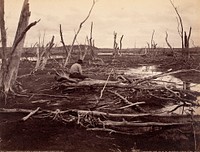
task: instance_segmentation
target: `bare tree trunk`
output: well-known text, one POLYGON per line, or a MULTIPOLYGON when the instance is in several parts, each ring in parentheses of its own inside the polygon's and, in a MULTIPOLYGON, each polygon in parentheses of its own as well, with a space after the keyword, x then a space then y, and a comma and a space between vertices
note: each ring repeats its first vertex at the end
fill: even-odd
POLYGON ((117 34, 114 30, 114 34, 113 32, 114 36, 113 49, 114 49, 113 56, 115 59, 116 55, 118 55, 117 51, 118 45, 116 41, 117 37, 117 34))
POLYGON ((62 32, 62 28, 60 23, 60 32, 61 42, 63 45, 64 50, 66 54, 66 58, 68 55, 68 53, 69 51, 65 44, 62 32))
POLYGON ((4 74, 6 74, 2 71, 6 71, 6 66, 7 64, 6 59, 7 61, 6 52, 7 43, 6 32, 5 26, 4 13, 4 0, 0 0, 0 22, 1 34, 2 50, 1 54, 2 58, 2 64, 0 74, 0 88, 4 87, 3 86, 2 83, 4 80, 4 74))
POLYGON ((166 35, 165 39, 166 43, 170 49, 171 50, 170 55, 173 55, 171 56, 175 57, 174 49, 173 48, 168 41, 168 34, 166 30, 166 35))
POLYGON ((35 71, 39 70, 39 69, 43 70, 45 67, 47 63, 48 58, 49 60, 50 55, 50 51, 54 45, 54 36, 52 36, 52 38, 50 42, 46 45, 46 46, 45 48, 43 43, 41 47, 39 45, 36 51, 37 57, 36 65, 35 67, 35 71))
POLYGON ((17 77, 18 69, 20 61, 20 59, 24 43, 25 38, 25 34, 24 36, 18 44, 17 46, 17 42, 20 36, 25 29, 28 25, 29 18, 30 16, 29 5, 28 0, 25 0, 23 5, 20 17, 16 34, 13 45, 12 49, 11 56, 9 59, 8 64, 8 72, 5 77, 4 84, 5 90, 3 91, 7 92, 11 89, 12 89, 11 87, 14 83, 17 77))
POLYGON ((151 46, 150 47, 154 49, 155 49, 157 45, 154 40, 154 37, 155 31, 154 29, 152 34, 151 41, 151 46))
POLYGON ((89 42, 90 54, 93 61, 95 58, 95 56, 93 48, 93 44, 92 40, 93 40, 92 36, 93 26, 93 22, 91 22, 90 36, 89 42))
POLYGON ((171 0, 170 1, 178 17, 177 19, 178 25, 178 32, 181 38, 182 51, 183 49, 184 51, 184 39, 183 32, 184 34, 183 22, 181 17, 177 9, 171 0))
POLYGON ((28 0, 24 0, 24 2, 21 13, 18 25, 18 27, 14 41, 11 51, 10 57, 6 65, 6 70, 5 68, 3 72, 2 70, 3 81, 0 82, 4 93, 7 94, 9 90, 12 90, 12 87, 16 80, 19 66, 20 60, 21 55, 24 43, 26 33, 32 26, 36 25, 39 21, 36 21, 28 25, 29 18, 30 16, 29 5, 28 0))
POLYGON ((54 45, 54 35, 51 40, 47 45, 45 49, 45 52, 43 57, 41 58, 43 58, 41 64, 41 70, 45 70, 44 69, 47 63, 47 59, 48 60, 50 56, 50 52, 52 48, 54 45))
POLYGON ((87 20, 89 17, 92 11, 96 1, 94 0, 93 1, 93 3, 90 10, 89 11, 89 12, 85 19, 81 22, 77 31, 75 35, 74 36, 71 47, 65 60, 64 67, 67 65, 71 56, 71 54, 73 51, 73 47, 77 37, 79 33, 80 32, 83 25, 87 20))
POLYGON ((190 58, 189 45, 189 41, 191 34, 191 28, 192 30, 191 26, 189 32, 188 37, 187 34, 188 33, 184 32, 184 46, 185 56, 184 56, 186 61, 187 60, 190 58))
POLYGON ((119 48, 121 51, 122 47, 122 40, 124 35, 122 35, 120 39, 120 48, 119 48))

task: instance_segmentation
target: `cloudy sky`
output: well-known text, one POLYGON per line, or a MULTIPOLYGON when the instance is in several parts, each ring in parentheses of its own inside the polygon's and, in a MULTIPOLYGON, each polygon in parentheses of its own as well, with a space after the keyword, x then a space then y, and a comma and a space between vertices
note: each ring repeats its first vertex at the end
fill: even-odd
MULTIPOLYGON (((78 44, 84 44, 86 36, 90 34, 90 26, 91 22, 94 22, 93 31, 93 37, 95 40, 95 45, 98 47, 102 47, 113 48, 113 33, 114 31, 118 33, 118 42, 122 34, 124 35, 123 44, 123 48, 142 47, 146 47, 148 42, 150 42, 153 30, 155 30, 154 41, 161 47, 167 47, 165 40, 165 32, 167 31, 169 35, 168 40, 173 47, 181 47, 181 42, 177 30, 177 25, 176 14, 169 0, 97 0, 91 15, 84 25, 79 34, 77 40, 78 44)), ((66 44, 71 44, 75 32, 78 28, 80 23, 85 19, 92 4, 92 0, 29 0, 31 13, 30 22, 40 19, 42 20, 28 32, 26 39, 26 46, 29 46, 34 43, 38 42, 39 36, 43 36, 45 32, 45 44, 49 41, 54 34, 55 37, 55 41, 57 45, 61 45, 59 33, 59 25, 62 24, 64 38, 66 44)), ((192 27, 191 46, 200 46, 200 4, 200 0, 173 0, 174 3, 182 17, 185 30, 188 32, 190 26, 192 27)), ((8 40, 8 45, 12 44, 23 2, 23 0, 5 0, 5 16, 8 40)))

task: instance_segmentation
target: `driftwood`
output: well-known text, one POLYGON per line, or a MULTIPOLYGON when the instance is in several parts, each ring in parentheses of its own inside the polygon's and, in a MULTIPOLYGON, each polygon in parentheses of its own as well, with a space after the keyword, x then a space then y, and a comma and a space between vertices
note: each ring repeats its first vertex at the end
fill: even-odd
MULTIPOLYGON (((112 118, 125 118, 123 119, 131 118, 135 118, 150 117, 169 118, 169 117, 178 118, 185 118, 190 117, 190 115, 186 115, 170 114, 163 113, 159 114, 147 113, 131 114, 119 113, 109 113, 98 111, 96 111, 80 110, 74 109, 64 110, 62 111, 58 109, 56 111, 59 110, 59 113, 62 114, 69 114, 74 116, 83 115, 91 115, 97 117, 112 118)), ((16 108, 11 109, 5 108, 0 108, 0 112, 1 114, 6 113, 20 113, 29 114, 34 112, 35 113, 30 116, 38 115, 37 114, 39 115, 43 113, 55 113, 55 111, 49 110, 41 109, 39 106, 36 110, 16 108)), ((199 122, 200 120, 200 116, 198 115, 194 115, 194 118, 197 118, 199 122)))
POLYGON ((26 116, 21 119, 24 121, 25 121, 31 117, 33 115, 38 112, 40 108, 38 107, 36 110, 32 111, 26 116))
MULTIPOLYGON (((184 103, 184 105, 187 105, 198 106, 198 102, 195 102, 197 96, 193 96, 193 99, 188 99, 184 96, 188 95, 191 96, 190 94, 194 92, 188 90, 178 89, 172 84, 169 82, 168 86, 155 83, 154 79, 161 77, 178 73, 183 72, 187 72, 191 71, 196 72, 200 72, 199 70, 193 69, 189 69, 191 70, 186 70, 170 71, 163 73, 157 75, 151 76, 134 81, 124 81, 124 79, 117 81, 109 81, 109 75, 107 80, 105 80, 85 79, 84 81, 78 81, 74 79, 69 78, 65 73, 61 74, 57 73, 60 77, 60 81, 61 79, 65 80, 58 84, 58 87, 62 88, 72 88, 70 87, 79 88, 83 88, 87 87, 100 88, 102 87, 100 98, 102 97, 102 93, 105 89, 105 85, 106 87, 107 91, 119 97, 126 105, 121 107, 121 109, 124 109, 129 107, 136 106, 140 111, 145 112, 146 112, 144 109, 140 108, 138 104, 133 104, 133 103, 129 101, 119 93, 116 92, 116 90, 121 88, 126 89, 134 89, 134 91, 132 92, 128 93, 126 90, 126 94, 131 94, 134 92, 136 93, 141 91, 144 95, 148 95, 157 99, 173 101, 175 103, 184 103), (159 92, 160 89, 160 95, 159 95, 155 92, 159 92), (115 91, 112 89, 115 88, 115 91)), ((142 103, 138 102, 140 103, 139 104, 144 104, 142 103)))
POLYGON ((189 126, 194 125, 193 121, 195 121, 195 125, 200 123, 200 116, 196 115, 192 116, 192 122, 191 120, 191 116, 185 115, 156 114, 145 113, 141 114, 127 114, 111 113, 107 113, 98 111, 94 111, 80 110, 72 109, 61 111, 59 108, 54 111, 50 110, 44 110, 38 107, 36 110, 22 109, 7 109, 1 108, 0 113, 18 113, 29 114, 20 120, 25 121, 30 118, 51 119, 55 121, 60 121, 64 123, 71 123, 73 122, 84 127, 88 130, 94 131, 98 130, 99 131, 106 131, 111 133, 115 133, 131 135, 142 134, 152 132, 152 127, 156 127, 160 129, 165 128, 165 129, 175 127, 179 128, 183 126, 189 126), (145 117, 144 121, 140 121, 143 119, 138 120, 134 118, 142 118, 145 117), (140 129, 144 127, 144 129, 140 129))
MULTIPOLYGON (((106 87, 117 87, 122 88, 127 87, 127 88, 131 87, 135 87, 139 86, 137 85, 146 81, 150 81, 157 78, 169 75, 185 72, 200 72, 200 70, 195 69, 191 69, 187 70, 188 69, 184 69, 182 70, 175 71, 171 71, 164 73, 163 73, 156 75, 151 76, 144 78, 142 78, 133 82, 134 81, 130 81, 127 83, 123 83, 120 81, 113 81, 101 80, 91 79, 87 79, 83 81, 81 81, 75 84, 68 84, 70 83, 65 84, 63 83, 62 85, 67 87, 68 86, 78 87, 85 86, 95 86, 99 87, 104 86, 105 83, 107 83, 106 87)), ((57 73, 61 78, 71 81, 78 82, 74 79, 70 79, 65 73, 61 74, 57 73)))

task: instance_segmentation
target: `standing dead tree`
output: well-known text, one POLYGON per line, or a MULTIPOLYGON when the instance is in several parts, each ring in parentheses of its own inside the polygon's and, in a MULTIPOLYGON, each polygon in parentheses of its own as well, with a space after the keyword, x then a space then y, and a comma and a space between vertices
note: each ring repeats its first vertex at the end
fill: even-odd
POLYGON ((168 34, 166 30, 166 35, 165 40, 168 46, 172 51, 173 49, 173 48, 168 41, 168 34))
POLYGON ((168 55, 175 57, 176 57, 175 54, 173 47, 171 45, 168 40, 168 34, 166 30, 166 35, 165 40, 167 45, 170 49, 170 53, 168 55))
POLYGON ((90 54, 93 61, 95 58, 94 50, 93 47, 94 49, 94 45, 93 41, 94 43, 92 35, 93 29, 93 22, 91 22, 90 36, 89 42, 90 54))
POLYGON ((67 48, 65 43, 64 40, 62 31, 62 27, 60 23, 60 32, 61 42, 63 46, 64 50, 66 54, 66 58, 68 55, 69 49, 67 48))
POLYGON ((119 48, 121 51, 122 47, 122 40, 124 36, 123 34, 120 39, 120 44, 119 48))
POLYGON ((36 51, 37 57, 36 65, 35 67, 35 71, 40 70, 38 69, 44 70, 45 67, 49 58, 50 58, 50 52, 52 48, 54 45, 54 36, 52 36, 52 38, 50 42, 44 47, 44 45, 43 43, 41 48, 40 43, 39 44, 36 51))
POLYGON ((117 54, 118 56, 118 43, 116 42, 117 36, 117 34, 114 30, 114 34, 113 32, 114 36, 113 48, 114 50, 113 49, 114 53, 113 51, 113 57, 115 58, 117 54))
POLYGON ((7 41, 6 30, 5 26, 4 13, 4 0, 0 0, 0 21, 1 35, 2 51, 1 50, 2 64, 1 68, 0 77, 0 85, 3 80, 4 82, 4 78, 3 73, 1 73, 2 71, 6 71, 6 67, 7 61, 6 63, 7 57, 6 53, 7 41))
MULTIPOLYGON (((81 53, 80 53, 80 59, 84 60, 84 59, 87 53, 89 55, 91 60, 95 60, 94 45, 94 41, 92 36, 93 28, 93 22, 91 22, 90 33, 90 37, 89 39, 87 35, 86 38, 86 40, 84 48, 84 51, 81 53)), ((82 50, 79 51, 81 52, 82 50)), ((90 60, 89 61, 90 63, 90 60)))
POLYGON ((178 32, 181 38, 182 54, 184 59, 188 60, 190 55, 189 52, 189 42, 192 28, 190 27, 188 35, 187 34, 185 30, 184 32, 183 21, 177 9, 172 1, 173 0, 170 0, 170 2, 174 9, 177 15, 177 19, 178 27, 177 26, 178 32))
POLYGON ((2 41, 3 49, 4 54, 3 52, 2 54, 3 62, 1 67, 0 78, 0 87, 3 93, 4 92, 6 95, 9 91, 13 91, 13 89, 12 89, 15 83, 17 77, 20 60, 21 54, 22 52, 26 34, 30 28, 36 25, 40 20, 33 22, 32 23, 28 25, 30 15, 29 6, 28 0, 24 0, 24 1, 20 17, 17 30, 9 58, 6 57, 5 52, 7 46, 6 45, 6 33, 5 29, 4 12, 4 0, 1 0, 0 3, 0 15, 1 35, 3 42, 2 41))
POLYGON ((155 43, 154 38, 155 31, 154 29, 152 34, 151 41, 151 48, 156 49, 157 45, 157 43, 155 43))
POLYGON ((120 51, 122 48, 122 40, 124 36, 123 34, 120 38, 120 41, 118 45, 117 40, 117 33, 114 31, 113 35, 114 33, 114 40, 113 47, 114 51, 113 52, 113 56, 114 58, 119 55, 120 55, 120 51))
POLYGON ((150 52, 152 53, 150 54, 148 54, 153 56, 156 55, 157 52, 156 51, 154 52, 150 51, 156 49, 157 45, 157 43, 155 43, 154 38, 155 30, 153 30, 151 37, 151 38, 150 42, 146 42, 147 44, 147 50, 145 47, 145 52, 144 56, 148 55, 146 54, 150 52))
POLYGON ((86 22, 90 15, 96 2, 97 1, 93 0, 93 2, 90 10, 89 11, 89 12, 85 19, 81 22, 77 31, 74 36, 71 47, 65 60, 64 67, 67 65, 71 56, 71 54, 73 51, 73 47, 75 42, 78 35, 81 30, 82 27, 85 22, 86 22))

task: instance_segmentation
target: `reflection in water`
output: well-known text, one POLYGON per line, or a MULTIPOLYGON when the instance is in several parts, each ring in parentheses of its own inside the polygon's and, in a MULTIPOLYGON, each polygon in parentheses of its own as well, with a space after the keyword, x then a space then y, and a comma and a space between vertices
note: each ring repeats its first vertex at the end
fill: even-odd
POLYGON ((143 66, 136 68, 131 68, 127 70, 124 71, 124 74, 127 75, 132 75, 140 77, 145 77, 154 75, 161 74, 161 72, 156 71, 157 67, 154 65, 150 66, 143 66))
MULTIPOLYGON (((163 85, 168 85, 170 81, 170 85, 172 85, 172 84, 176 87, 182 89, 189 89, 193 91, 200 92, 200 84, 190 83, 182 81, 182 80, 175 77, 171 75, 166 75, 168 76, 163 76, 153 80, 158 84, 163 85)), ((143 78, 160 74, 163 72, 157 72, 157 67, 153 65, 154 66, 142 66, 138 68, 132 68, 127 70, 123 70, 123 72, 126 75, 134 76, 139 78, 143 78)), ((184 113, 182 108, 179 108, 176 110, 172 112, 178 114, 186 114, 187 112, 189 113, 190 108, 188 107, 184 107, 184 113)), ((160 110, 163 112, 171 111, 172 110, 179 105, 170 105, 160 110)), ((200 115, 200 107, 194 107, 193 109, 195 114, 196 114, 200 115)), ((200 103, 200 97, 197 97, 197 102, 200 103)), ((122 73, 122 70, 120 70, 121 71, 122 73)))
MULTIPOLYGON (((167 85, 170 81, 170 84, 174 84, 177 88, 186 89, 191 89, 189 90, 200 92, 200 84, 191 83, 182 81, 182 80, 175 77, 171 75, 165 75, 167 76, 163 76, 153 80, 157 82, 157 83, 163 85, 167 85)), ((123 70, 123 73, 126 75, 135 76, 139 78, 143 78, 156 75, 163 73, 158 71, 157 72, 157 67, 154 65, 150 65, 152 66, 143 66, 136 68, 132 68, 125 70, 123 70)), ((121 72, 122 72, 122 70, 118 70, 121 72)))

